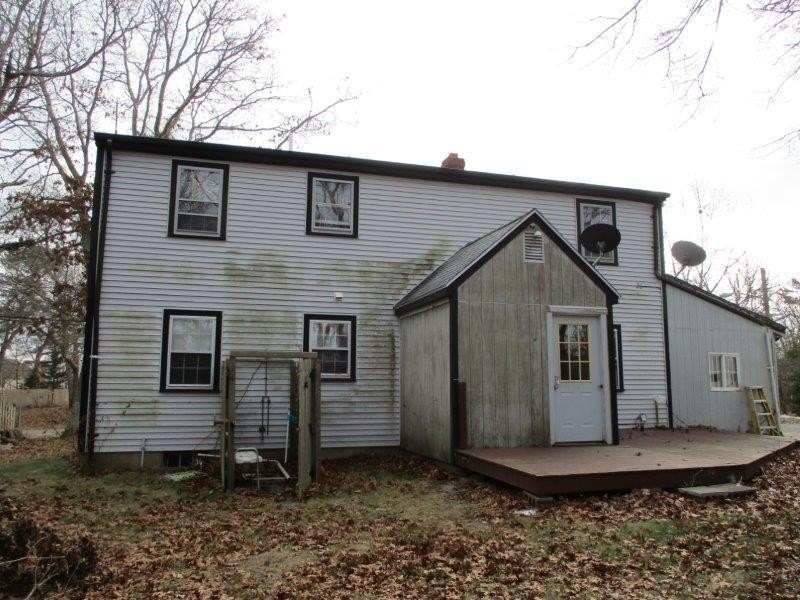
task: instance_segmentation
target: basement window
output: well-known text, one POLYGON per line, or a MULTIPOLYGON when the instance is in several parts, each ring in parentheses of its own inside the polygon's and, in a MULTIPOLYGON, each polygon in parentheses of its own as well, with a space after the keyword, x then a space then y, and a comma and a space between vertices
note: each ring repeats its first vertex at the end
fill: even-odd
POLYGON ((357 237, 358 217, 358 177, 352 176, 322 174, 318 173, 309 173, 308 178, 307 201, 307 213, 306 234, 312 234, 351 237, 357 237))
POLYGON ((539 263, 544 263, 544 239, 541 230, 532 225, 525 230, 523 239, 524 245, 524 262, 539 263))
POLYGON ((709 353, 709 370, 710 386, 712 391, 738 391, 740 387, 739 360, 738 354, 728 353, 709 353))
MULTIPOLYGON (((579 237, 583 230, 592 225, 600 223, 610 224, 616 227, 616 211, 614 202, 607 202, 591 200, 579 200, 577 202, 577 232, 579 237)), ((617 249, 613 251, 604 253, 597 264, 614 265, 618 265, 618 260, 617 249)), ((583 247, 578 238, 578 246, 582 255, 591 261, 598 259, 599 254, 588 250, 583 247)))
POLYGON ((173 236, 215 239, 225 239, 226 214, 228 189, 228 165, 174 160, 172 166, 172 174, 169 235, 173 236))
POLYGON ((305 315, 304 322, 304 351, 317 352, 321 366, 321 376, 324 381, 355 381, 356 359, 356 316, 326 315, 305 315))
POLYGON ((189 451, 167 451, 162 453, 163 468, 189 468, 194 466, 195 462, 195 456, 193 452, 189 451))
POLYGON ((221 321, 221 312, 213 311, 199 311, 167 310, 164 313, 161 371, 161 392, 219 392, 219 384, 221 321))

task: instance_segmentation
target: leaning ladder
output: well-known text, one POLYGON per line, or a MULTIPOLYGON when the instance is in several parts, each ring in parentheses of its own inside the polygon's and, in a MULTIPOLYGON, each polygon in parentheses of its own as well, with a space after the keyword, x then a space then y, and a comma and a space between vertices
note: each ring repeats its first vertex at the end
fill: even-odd
POLYGON ((782 434, 779 423, 766 397, 765 392, 763 387, 746 387, 748 404, 751 420, 755 433, 762 435, 770 435, 781 436, 782 434))

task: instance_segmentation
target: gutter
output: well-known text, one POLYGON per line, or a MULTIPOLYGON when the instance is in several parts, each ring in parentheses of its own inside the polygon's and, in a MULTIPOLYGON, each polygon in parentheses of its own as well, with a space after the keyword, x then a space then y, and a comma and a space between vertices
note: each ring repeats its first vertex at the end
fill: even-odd
POLYGON ((114 143, 117 149, 178 157, 299 167, 433 181, 558 193, 658 204, 670 195, 664 192, 555 180, 426 166, 386 161, 223 144, 103 133, 95 132, 95 139, 98 144, 114 143))

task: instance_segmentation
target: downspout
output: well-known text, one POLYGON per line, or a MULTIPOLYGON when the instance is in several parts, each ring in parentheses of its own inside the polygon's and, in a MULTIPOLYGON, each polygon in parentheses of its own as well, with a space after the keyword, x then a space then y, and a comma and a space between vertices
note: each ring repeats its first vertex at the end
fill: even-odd
POLYGON ((664 272, 665 260, 663 237, 662 202, 654 206, 654 265, 656 277, 661 280, 662 294, 662 305, 663 327, 665 359, 665 370, 667 389, 667 399, 668 425, 670 430, 674 429, 673 402, 670 355, 668 302, 667 295, 667 285, 662 276, 664 272))
POLYGON ((779 392, 777 366, 775 363, 775 334, 768 328, 765 332, 765 339, 767 354, 767 369, 770 380, 770 385, 776 413, 776 417, 780 426, 781 406, 779 392))
POLYGON ((93 353, 94 313, 93 309, 96 293, 97 252, 99 236, 99 229, 103 180, 104 148, 98 144, 96 152, 96 159, 92 205, 92 212, 90 232, 90 241, 89 262, 86 273, 87 281, 87 298, 85 318, 80 397, 78 434, 78 450, 83 453, 88 453, 88 414, 90 381, 92 377, 93 363, 91 357, 93 353))
POLYGON ((91 352, 89 356, 91 368, 91 377, 88 401, 86 436, 86 454, 91 458, 94 452, 94 446, 96 419, 97 393, 99 331, 99 316, 107 219, 111 179, 113 173, 112 164, 112 141, 108 139, 105 143, 105 165, 101 198, 100 217, 98 236, 95 284, 93 301, 91 307, 93 322, 91 352))
POLYGON ((619 445, 619 427, 618 404, 617 389, 618 383, 616 377, 616 371, 614 367, 613 357, 617 349, 614 343, 614 330, 613 303, 611 297, 607 296, 606 309, 607 307, 607 322, 606 331, 608 350, 608 366, 610 377, 610 404, 612 420, 612 445, 619 445))

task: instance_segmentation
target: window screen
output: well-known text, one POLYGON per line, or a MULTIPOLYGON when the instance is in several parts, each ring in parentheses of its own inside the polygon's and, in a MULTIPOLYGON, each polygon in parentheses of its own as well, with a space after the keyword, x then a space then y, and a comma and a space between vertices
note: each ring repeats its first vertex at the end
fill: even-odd
POLYGON ((357 233, 358 189, 358 178, 349 176, 314 174, 309 174, 308 197, 307 233, 316 233, 330 235, 338 235, 356 237, 357 233))
POLYGON ((226 165, 220 165, 174 161, 173 166, 172 201, 170 235, 188 235, 222 239, 224 235, 228 169, 226 165))
MULTIPOLYGON (((600 223, 612 225, 616 227, 616 220, 615 205, 612 203, 585 201, 578 201, 577 205, 578 221, 578 235, 580 236, 584 229, 592 225, 600 223)), ((604 253, 598 262, 602 264, 617 264, 617 250, 613 251, 604 253)), ((578 241, 582 255, 592 260, 597 258, 599 254, 585 249, 578 241)))
POLYGON ((355 356, 355 317, 345 316, 340 317, 334 316, 306 315, 306 349, 311 352, 316 352, 320 361, 322 377, 327 380, 354 380, 355 356))
POLYGON ((164 332, 162 364, 162 391, 213 390, 217 388, 219 357, 219 338, 221 326, 221 312, 203 312, 195 313, 188 311, 166 310, 164 317, 164 332))

